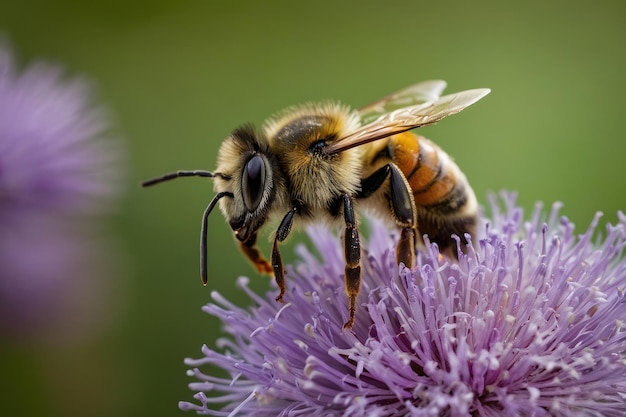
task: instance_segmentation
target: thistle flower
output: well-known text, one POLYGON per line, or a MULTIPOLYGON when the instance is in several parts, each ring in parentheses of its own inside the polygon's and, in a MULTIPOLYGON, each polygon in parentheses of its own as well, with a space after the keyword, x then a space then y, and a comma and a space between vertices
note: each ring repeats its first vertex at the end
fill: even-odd
POLYGON ((95 231, 95 220, 108 208, 117 195, 121 152, 118 141, 104 136, 109 125, 103 111, 92 106, 90 86, 84 80, 65 80, 61 67, 41 62, 32 64, 22 71, 18 69, 11 51, 0 41, 0 328, 4 334, 31 336, 43 330, 53 332, 60 328, 69 329, 87 317, 82 308, 102 296, 99 278, 103 270, 99 252, 103 249, 95 231))
POLYGON ((63 71, 60 67, 42 62, 34 63, 20 73, 16 67, 11 52, 0 44, 0 220, 4 223, 6 218, 21 217, 24 211, 37 211, 36 216, 61 215, 65 217, 71 217, 77 214, 97 215, 118 192, 117 179, 119 153, 119 141, 105 139, 104 134, 109 127, 108 122, 101 109, 93 108, 90 85, 84 80, 63 80, 63 71))
POLYGON ((427 242, 414 270, 394 265, 394 239, 382 225, 374 223, 363 261, 362 306, 352 331, 341 331, 347 314, 343 283, 343 259, 339 240, 321 226, 308 231, 322 258, 321 262, 302 246, 298 250, 302 262, 288 269, 288 305, 277 305, 272 291, 262 298, 248 289, 246 278, 237 282, 256 305, 246 310, 213 293, 214 302, 203 310, 221 319, 229 336, 217 340, 217 351, 204 345, 201 358, 185 360, 197 382, 189 384, 199 404, 180 402, 179 408, 217 416, 552 416, 623 416, 626 399, 626 302, 623 291, 626 284, 626 261, 621 257, 626 243, 626 217, 620 213, 620 225, 608 226, 605 239, 595 239, 600 214, 582 236, 575 236, 573 223, 560 216, 557 203, 546 217, 539 206, 526 222, 513 194, 503 195, 504 211, 492 200, 492 216, 465 254, 459 251, 459 262, 440 256, 436 245, 427 242), (230 377, 215 377, 199 368, 209 365, 223 369, 230 377))

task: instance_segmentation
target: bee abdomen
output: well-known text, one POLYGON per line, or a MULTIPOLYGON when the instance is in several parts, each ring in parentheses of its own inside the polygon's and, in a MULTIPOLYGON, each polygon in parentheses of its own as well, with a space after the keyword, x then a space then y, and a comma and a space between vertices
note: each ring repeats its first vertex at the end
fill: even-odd
POLYGON ((445 215, 453 215, 459 212, 465 207, 468 201, 468 194, 465 185, 461 183, 458 183, 439 200, 431 204, 425 205, 420 204, 418 205, 434 214, 445 215))
MULTIPOLYGON (((449 212, 459 205, 461 200, 466 200, 464 184, 460 172, 449 156, 436 145, 424 138, 419 137, 419 143, 418 158, 412 169, 403 169, 414 195, 415 202, 417 206, 438 208, 444 212, 449 212)), ((397 146, 395 154, 395 159, 404 159, 402 155, 397 146)))
POLYGON ((464 233, 474 233, 477 221, 477 205, 475 195, 465 176, 447 154, 435 144, 427 139, 409 133, 393 136, 393 159, 406 176, 412 190, 417 210, 417 215, 419 234, 428 234, 430 239, 438 243, 442 249, 454 243, 450 235, 455 234, 462 237, 464 233), (417 151, 418 158, 407 152, 409 142, 417 143, 417 150, 412 145, 413 151, 417 151))

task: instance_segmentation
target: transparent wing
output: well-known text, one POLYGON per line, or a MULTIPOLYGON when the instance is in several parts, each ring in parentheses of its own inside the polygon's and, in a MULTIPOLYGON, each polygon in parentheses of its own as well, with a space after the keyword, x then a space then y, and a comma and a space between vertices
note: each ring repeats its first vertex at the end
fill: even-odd
POLYGON ((333 143, 323 149, 325 154, 333 154, 399 133, 423 126, 433 124, 450 115, 455 114, 478 101, 489 93, 491 89, 472 89, 444 96, 433 101, 426 102, 422 104, 399 108, 380 116, 372 122, 364 125, 333 143))
POLYGON ((358 110, 361 116, 361 120, 363 125, 367 124, 375 120, 382 115, 401 108, 423 104, 429 102, 435 101, 440 98, 441 94, 447 85, 445 81, 439 80, 429 80, 407 87, 375 101, 363 107, 358 110))

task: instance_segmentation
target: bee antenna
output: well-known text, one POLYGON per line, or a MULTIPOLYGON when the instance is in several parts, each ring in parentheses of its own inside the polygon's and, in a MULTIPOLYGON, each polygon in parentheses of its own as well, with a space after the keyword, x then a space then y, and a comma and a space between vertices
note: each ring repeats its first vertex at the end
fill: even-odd
POLYGON ((221 192, 216 194, 207 207, 203 214, 202 221, 201 231, 200 248, 200 267, 201 273, 202 283, 206 286, 208 281, 207 264, 207 237, 208 221, 208 217, 218 201, 224 197, 234 197, 233 193, 229 192, 221 192))
POLYGON ((147 187, 167 181, 181 177, 199 176, 202 177, 225 177, 219 173, 214 173, 209 171, 203 170, 180 170, 175 172, 170 173, 154 178, 144 181, 141 184, 142 187, 147 187))

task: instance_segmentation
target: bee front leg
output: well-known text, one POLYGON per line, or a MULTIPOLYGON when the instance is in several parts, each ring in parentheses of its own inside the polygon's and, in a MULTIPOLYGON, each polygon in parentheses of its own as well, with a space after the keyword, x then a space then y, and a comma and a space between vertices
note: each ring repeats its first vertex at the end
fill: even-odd
POLYGON ((286 288, 284 277, 284 269, 282 259, 280 253, 278 244, 286 239, 291 230, 294 216, 297 211, 297 207, 293 207, 284 217, 281 222, 275 235, 272 248, 272 255, 271 257, 275 280, 279 288, 280 292, 276 299, 276 301, 283 303, 283 298, 286 288))
POLYGON ((402 227, 401 236, 396 248, 396 259, 398 264, 402 263, 408 267, 412 267, 414 262, 415 256, 416 229, 417 225, 415 204, 412 190, 405 176, 399 168, 393 163, 389 163, 376 171, 368 177, 362 180, 360 193, 358 194, 358 198, 365 198, 375 193, 384 183, 388 176, 390 183, 386 198, 389 202, 392 215, 397 225, 402 227))
POLYGON ((348 194, 343 194, 343 206, 345 226, 344 243, 344 252, 346 264, 345 269, 345 290, 349 300, 349 319, 343 326, 344 329, 351 329, 354 325, 356 309, 356 300, 360 290, 361 273, 360 258, 360 245, 358 229, 354 212, 352 201, 348 194))
POLYGON ((266 274, 272 274, 273 270, 271 265, 269 261, 262 255, 258 248, 256 244, 257 239, 257 235, 255 232, 247 241, 239 242, 241 250, 251 262, 255 268, 259 273, 266 274))

